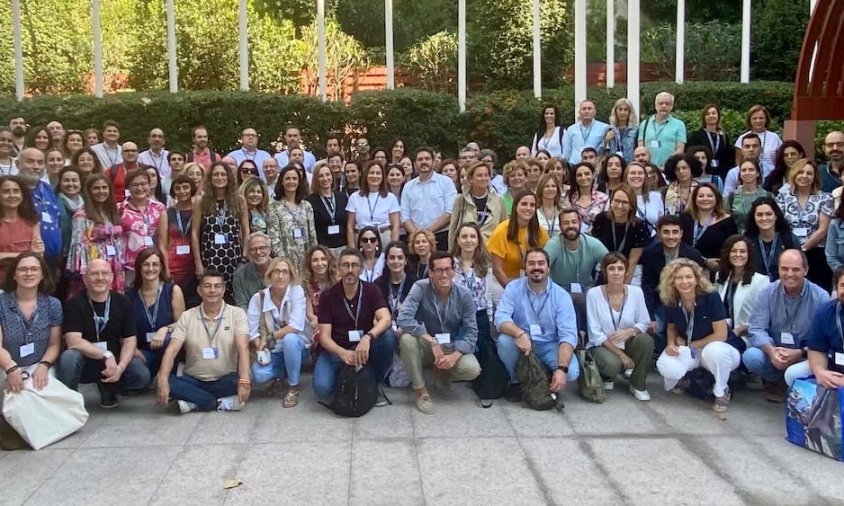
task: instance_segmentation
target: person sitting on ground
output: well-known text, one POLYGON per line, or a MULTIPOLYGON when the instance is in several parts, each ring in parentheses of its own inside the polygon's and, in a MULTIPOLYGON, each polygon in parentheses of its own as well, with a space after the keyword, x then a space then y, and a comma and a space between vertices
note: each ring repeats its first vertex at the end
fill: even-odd
POLYGON ((198 293, 203 301, 200 305, 185 311, 174 326, 170 344, 165 352, 157 378, 157 402, 166 407, 171 399, 176 399, 182 415, 192 411, 240 411, 251 394, 250 361, 248 346, 248 327, 246 314, 241 308, 224 303, 225 281, 221 273, 209 269, 200 276, 198 293), (185 361, 181 376, 174 372, 174 363, 178 354, 184 349, 185 361))
POLYGON ((576 381, 579 376, 579 367, 574 351, 577 344, 576 318, 571 298, 562 288, 549 279, 549 255, 541 248, 530 248, 525 255, 524 269, 527 276, 512 280, 505 288, 495 314, 494 323, 500 333, 497 341, 498 353, 508 372, 511 383, 504 395, 507 400, 517 403, 521 398, 521 392, 516 371, 519 354, 529 354, 535 347, 535 354, 551 375, 549 390, 555 393, 561 392, 567 383, 576 381))
POLYGON ((796 249, 789 249, 780 253, 778 263, 779 279, 760 290, 751 314, 748 333, 753 347, 747 349, 741 357, 748 370, 762 377, 765 383, 766 399, 770 402, 780 403, 784 401, 787 389, 795 379, 810 375, 806 349, 813 316, 819 307, 830 298, 828 292, 807 279, 809 265, 805 253, 796 249))
POLYGON ((114 275, 108 262, 102 258, 90 261, 83 278, 86 290, 72 298, 66 305, 63 329, 67 348, 61 355, 56 373, 57 378, 73 390, 78 390, 79 383, 96 383, 100 396, 100 406, 107 409, 119 406, 118 392, 146 389, 150 381, 149 369, 135 356, 137 345, 137 329, 131 302, 123 295, 110 289, 114 275))
POLYGON ((813 315, 811 331, 807 340, 808 360, 818 385, 831 389, 844 387, 844 331, 842 331, 842 304, 844 304, 844 266, 839 266, 834 273, 834 282, 836 293, 836 298, 821 305, 813 315))
POLYGON ((453 259, 448 252, 434 252, 429 259, 430 277, 416 282, 402 305, 398 318, 398 326, 404 330, 400 343, 400 354, 416 395, 416 407, 424 414, 433 414, 433 405, 421 371, 424 366, 431 365, 436 369, 438 382, 449 386, 451 381, 469 381, 480 375, 480 366, 474 354, 478 331, 475 314, 475 307, 471 292, 465 286, 453 283, 453 259))
POLYGON ((307 304, 304 289, 299 283, 298 274, 292 261, 279 257, 270 261, 265 276, 269 287, 255 294, 251 299, 247 313, 250 339, 258 353, 258 361, 252 364, 252 379, 258 384, 288 379, 289 389, 282 403, 283 408, 292 408, 298 404, 300 377, 303 362, 307 361, 311 344, 310 333, 306 327, 306 310, 307 304), (262 359, 262 355, 269 354, 269 361, 262 359))

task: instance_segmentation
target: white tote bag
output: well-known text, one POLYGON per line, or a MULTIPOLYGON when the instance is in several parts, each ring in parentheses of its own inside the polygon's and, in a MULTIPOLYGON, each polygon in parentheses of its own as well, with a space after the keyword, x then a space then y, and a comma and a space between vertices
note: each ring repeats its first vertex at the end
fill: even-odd
POLYGON ((38 450, 73 434, 85 424, 89 415, 85 409, 83 395, 68 388, 51 374, 47 386, 39 391, 34 388, 28 374, 36 368, 35 367, 25 368, 23 388, 19 393, 5 392, 3 400, 3 415, 7 421, 34 450, 38 450))

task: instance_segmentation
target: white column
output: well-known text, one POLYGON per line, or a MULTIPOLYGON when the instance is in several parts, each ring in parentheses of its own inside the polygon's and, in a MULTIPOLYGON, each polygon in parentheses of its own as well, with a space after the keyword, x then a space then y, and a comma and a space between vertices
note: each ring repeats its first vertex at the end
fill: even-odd
POLYGON ((685 70, 684 66, 685 50, 685 0, 677 0, 676 25, 675 82, 681 85, 684 81, 684 74, 685 70))
POLYGON ((386 52, 387 84, 387 89, 391 90, 395 88, 394 48, 393 45, 393 9, 392 0, 385 0, 385 30, 386 52))
POLYGON ((178 73, 176 49, 175 22, 175 15, 174 0, 166 0, 167 41, 168 65, 169 89, 171 93, 178 93, 178 73))
POLYGON ((750 79, 750 56, 751 34, 751 0, 743 0, 742 15, 742 33, 741 60, 740 79, 742 83, 748 83, 750 79))
MULTIPOLYGON (((814 45, 812 57, 810 64, 809 73, 809 78, 811 82, 811 76, 812 76, 814 72, 814 64, 816 60, 817 56, 818 47, 817 43, 814 45)), ((810 0, 810 18, 813 14, 818 0, 810 0)))
POLYGON ((94 93, 97 98, 103 98, 103 63, 102 44, 101 27, 100 4, 99 0, 92 0, 92 23, 93 51, 95 83, 94 93))
MULTIPOLYGON (((325 11, 324 0, 317 0, 317 28, 318 50, 318 80, 319 96, 324 101, 328 100, 327 99, 326 54, 325 21, 325 11)), ((335 85, 342 86, 342 79, 335 85)), ((340 92, 343 90, 335 90, 335 92, 340 92)))
POLYGON ((609 89, 615 87, 615 74, 614 70, 615 58, 614 52, 615 36, 615 9, 614 0, 607 0, 606 5, 607 14, 606 25, 606 42, 607 46, 606 57, 606 87, 609 89))
POLYGON ((11 5, 12 11, 13 33, 14 62, 15 74, 15 90, 17 101, 23 100, 25 93, 23 59, 21 21, 20 0, 12 0, 11 5))
POLYGON ((586 27, 586 0, 575 0, 575 94, 574 121, 577 121, 578 110, 581 102, 587 98, 587 60, 586 27))
POLYGON ((813 14, 815 7, 817 3, 817 0, 810 0, 810 15, 813 14))
POLYGON ((239 67, 240 87, 241 91, 249 91, 249 69, 248 65, 249 57, 247 23, 247 0, 239 0, 238 18, 239 22, 239 67))
POLYGON ((537 99, 541 98, 541 42, 540 19, 540 0, 533 0, 532 5, 532 14, 533 22, 532 26, 533 34, 533 85, 534 95, 537 99))
POLYGON ((466 94, 466 82, 467 78, 466 71, 466 0, 458 0, 458 99, 460 113, 465 112, 466 94))
POLYGON ((641 118, 642 114, 640 107, 640 0, 628 0, 628 38, 627 43, 628 47, 627 56, 627 97, 632 103, 635 111, 641 118))

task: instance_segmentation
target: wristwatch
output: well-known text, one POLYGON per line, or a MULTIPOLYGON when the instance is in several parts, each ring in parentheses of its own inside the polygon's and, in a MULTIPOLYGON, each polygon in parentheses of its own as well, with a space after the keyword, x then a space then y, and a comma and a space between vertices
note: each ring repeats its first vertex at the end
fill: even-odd
POLYGON ((568 374, 569 370, 569 367, 567 366, 558 366, 557 369, 565 373, 566 374, 568 374))
POLYGON ((374 341, 375 339, 375 337, 373 333, 371 332, 367 332, 363 335, 371 337, 369 338, 374 341))
POLYGON ((106 350, 103 354, 102 359, 105 360, 115 357, 111 351, 106 350))

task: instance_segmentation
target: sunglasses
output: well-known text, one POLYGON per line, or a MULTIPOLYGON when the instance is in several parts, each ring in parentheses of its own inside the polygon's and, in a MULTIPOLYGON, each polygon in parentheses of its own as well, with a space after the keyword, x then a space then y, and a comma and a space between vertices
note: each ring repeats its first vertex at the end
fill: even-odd
POLYGON ((359 239, 361 243, 376 243, 378 239, 375 237, 362 237, 359 239))

